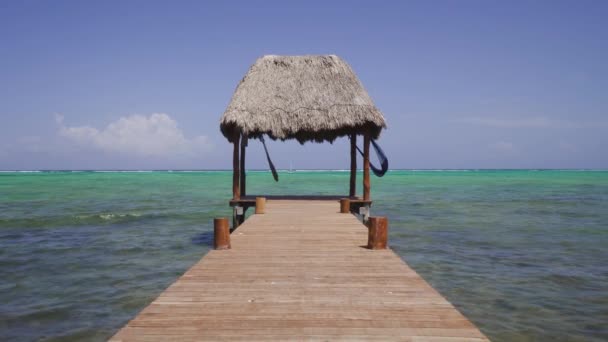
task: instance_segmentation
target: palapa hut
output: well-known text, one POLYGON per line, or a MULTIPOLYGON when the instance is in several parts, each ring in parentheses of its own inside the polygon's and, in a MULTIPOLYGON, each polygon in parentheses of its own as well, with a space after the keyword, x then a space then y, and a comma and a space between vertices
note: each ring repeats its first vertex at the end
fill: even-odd
POLYGON ((386 124, 382 113, 377 109, 356 75, 347 63, 336 55, 302 56, 285 56, 267 55, 258 59, 240 82, 220 122, 220 128, 223 134, 234 146, 233 171, 233 203, 241 199, 241 195, 245 195, 245 178, 244 174, 245 156, 245 147, 249 138, 257 138, 265 134, 274 139, 295 139, 302 143, 309 141, 321 142, 326 141, 333 142, 337 137, 347 136, 351 137, 351 163, 350 196, 354 199, 356 190, 356 135, 363 135, 364 147, 364 163, 363 200, 370 201, 369 154, 370 139, 377 139, 386 124))

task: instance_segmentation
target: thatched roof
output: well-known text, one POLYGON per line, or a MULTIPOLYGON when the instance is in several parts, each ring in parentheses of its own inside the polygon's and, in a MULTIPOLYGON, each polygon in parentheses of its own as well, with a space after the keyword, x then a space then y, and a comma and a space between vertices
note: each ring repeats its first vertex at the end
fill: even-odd
POLYGON ((375 106, 355 74, 347 63, 335 55, 319 56, 280 56, 268 55, 258 59, 238 85, 229 105, 221 118, 220 127, 225 137, 232 141, 236 131, 253 138, 265 133, 273 139, 296 139, 302 143, 306 141, 332 141, 338 137, 353 133, 362 134, 369 129, 375 139, 386 125, 383 115, 375 106))

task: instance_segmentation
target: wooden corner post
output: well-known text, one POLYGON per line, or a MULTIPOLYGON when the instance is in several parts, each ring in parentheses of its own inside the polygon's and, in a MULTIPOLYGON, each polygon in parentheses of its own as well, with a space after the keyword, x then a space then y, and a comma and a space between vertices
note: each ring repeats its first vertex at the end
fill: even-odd
POLYGON ((369 158, 370 146, 370 133, 368 130, 364 135, 364 144, 363 177, 363 199, 367 201, 371 200, 370 187, 371 187, 370 182, 370 162, 369 158))
POLYGON ((369 231, 368 232, 368 243, 367 247, 370 249, 387 249, 388 229, 388 219, 385 217, 370 217, 368 224, 369 231))
POLYGON ((231 249, 230 242, 230 233, 229 226, 227 218, 214 218, 214 249, 218 250, 231 249))
POLYGON ((350 213, 350 198, 343 198, 341 199, 340 200, 340 213, 350 213))
POLYGON ((265 212, 266 197, 256 197, 255 202, 255 214, 264 214, 265 212))
POLYGON ((242 196, 246 196, 246 181, 245 160, 246 148, 248 144, 248 138, 245 134, 241 137, 240 148, 240 195, 242 196))
POLYGON ((353 133, 350 137, 350 156, 351 160, 350 167, 350 180, 349 195, 351 198, 356 196, 356 182, 357 162, 356 145, 357 135, 353 133))
POLYGON ((233 142, 234 146, 233 153, 233 199, 237 200, 240 199, 240 184, 239 186, 240 178, 239 152, 240 133, 238 132, 234 134, 233 142))

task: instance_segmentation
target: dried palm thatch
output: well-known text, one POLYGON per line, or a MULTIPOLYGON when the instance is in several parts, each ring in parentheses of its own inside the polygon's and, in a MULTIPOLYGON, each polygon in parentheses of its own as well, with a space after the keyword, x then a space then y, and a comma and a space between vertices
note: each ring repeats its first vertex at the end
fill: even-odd
POLYGON ((308 141, 333 141, 338 137, 354 133, 361 134, 369 130, 373 138, 377 138, 386 125, 383 115, 375 106, 359 80, 347 63, 335 55, 319 56, 280 56, 268 55, 258 59, 238 85, 230 103, 220 120, 220 128, 225 137, 232 142, 235 134, 241 133, 253 139, 265 133, 273 139, 296 139, 301 143, 308 141))

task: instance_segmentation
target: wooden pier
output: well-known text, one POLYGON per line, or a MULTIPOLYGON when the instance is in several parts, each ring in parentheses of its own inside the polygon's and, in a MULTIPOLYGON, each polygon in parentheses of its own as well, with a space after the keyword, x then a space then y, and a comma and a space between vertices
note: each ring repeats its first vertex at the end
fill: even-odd
POLYGON ((353 214, 339 214, 340 204, 334 200, 267 200, 265 214, 251 216, 230 235, 231 250, 212 250, 190 269, 114 336, 110 341, 227 340, 365 340, 434 341, 487 341, 483 334, 390 249, 372 250, 366 248, 368 230, 353 214))

